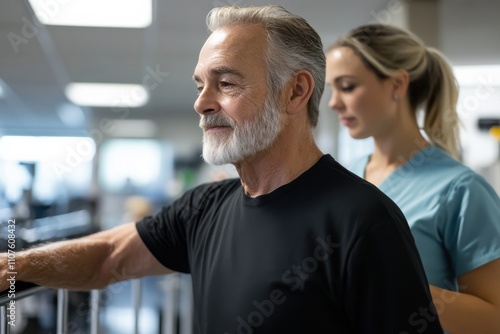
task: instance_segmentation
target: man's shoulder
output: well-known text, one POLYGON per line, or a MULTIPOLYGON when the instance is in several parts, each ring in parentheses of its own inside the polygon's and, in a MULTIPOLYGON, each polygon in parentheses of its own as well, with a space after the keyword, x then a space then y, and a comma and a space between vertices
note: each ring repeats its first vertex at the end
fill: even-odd
POLYGON ((233 193, 238 189, 241 188, 241 183, 240 179, 236 178, 232 178, 219 181, 203 183, 195 186, 189 189, 184 193, 183 197, 190 197, 198 201, 204 201, 208 199, 213 199, 227 196, 228 194, 233 193))
POLYGON ((316 185, 313 187, 320 197, 327 201, 332 200, 332 203, 343 203, 344 209, 348 209, 364 211, 374 209, 387 208, 391 209, 396 206, 392 200, 377 187, 354 173, 330 157, 322 162, 321 168, 317 168, 313 183, 316 185))
POLYGON ((374 192, 378 194, 380 191, 374 186, 338 162, 331 156, 327 159, 323 159, 322 168, 317 171, 317 176, 328 189, 335 191, 344 191, 347 193, 359 192, 368 193, 374 192))

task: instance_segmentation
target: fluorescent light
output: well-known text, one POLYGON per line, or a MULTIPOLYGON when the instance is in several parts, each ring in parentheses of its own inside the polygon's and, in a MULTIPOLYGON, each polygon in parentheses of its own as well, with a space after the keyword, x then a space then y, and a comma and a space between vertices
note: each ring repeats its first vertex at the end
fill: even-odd
POLYGON ((47 25, 78 26, 108 27, 127 28, 145 28, 152 24, 152 0, 55 0, 51 1, 43 0, 29 0, 35 14, 40 22, 47 25))
POLYGON ((476 65, 472 66, 455 66, 453 69, 456 79, 460 86, 474 86, 478 85, 495 86, 500 86, 500 65, 476 65))
POLYGON ((66 88, 65 92, 68 99, 75 104, 83 106, 119 107, 140 107, 146 104, 149 99, 149 93, 143 86, 135 84, 122 84, 100 83, 71 83, 66 88))
POLYGON ((96 149, 95 143, 93 139, 89 137, 44 137, 22 136, 3 136, 0 140, 0 160, 22 161, 31 162, 44 161, 64 163, 68 165, 91 160, 94 156, 96 149))

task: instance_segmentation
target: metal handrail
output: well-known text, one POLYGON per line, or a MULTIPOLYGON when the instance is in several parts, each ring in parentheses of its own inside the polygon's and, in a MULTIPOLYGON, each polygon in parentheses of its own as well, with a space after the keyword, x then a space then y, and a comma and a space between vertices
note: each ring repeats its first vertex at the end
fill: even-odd
POLYGON ((48 290, 48 288, 29 283, 21 282, 16 282, 16 289, 14 297, 9 295, 9 290, 2 291, 0 294, 0 334, 10 334, 10 327, 8 319, 9 315, 9 309, 6 305, 14 301, 28 297, 38 293, 44 290, 48 290))
POLYGON ((48 290, 48 288, 40 286, 30 283, 21 282, 17 281, 16 284, 15 298, 10 298, 8 295, 8 290, 2 291, 0 294, 0 306, 4 306, 6 304, 10 303, 11 300, 15 300, 22 299, 35 294, 44 290, 48 290))
MULTIPOLYGON (((10 297, 7 290, 1 292, 0 303, 1 312, 0 326, 1 330, 0 334, 9 334, 10 330, 9 321, 7 321, 9 314, 7 304, 11 304, 11 301, 16 301, 36 294, 45 290, 50 290, 48 288, 25 282, 16 282, 16 289, 15 296, 10 297)), ((67 334, 67 317, 68 299, 67 297, 68 291, 64 289, 58 289, 57 292, 58 296, 57 301, 57 334, 67 334)))
MULTIPOLYGON (((178 273, 165 276, 166 281, 165 290, 167 295, 164 313, 164 319, 162 333, 175 333, 177 329, 175 317, 179 316, 179 292, 184 289, 191 290, 186 287, 182 287, 182 281, 178 273)), ((50 289, 45 287, 26 282, 16 281, 16 290, 14 298, 10 298, 7 290, 0 292, 0 334, 10 334, 10 326, 8 323, 8 304, 13 300, 17 300, 25 298, 50 289)), ((64 289, 57 289, 57 334, 66 334, 68 331, 68 290, 64 289)), ((91 300, 90 317, 91 318, 90 329, 90 334, 99 334, 99 302, 101 290, 91 290, 90 293, 91 300)), ((139 333, 139 311, 141 303, 141 279, 132 280, 132 287, 134 314, 135 318, 134 327, 134 333, 139 333)), ((191 310, 182 317, 179 330, 183 333, 191 333, 192 327, 191 328, 192 317, 191 310)))

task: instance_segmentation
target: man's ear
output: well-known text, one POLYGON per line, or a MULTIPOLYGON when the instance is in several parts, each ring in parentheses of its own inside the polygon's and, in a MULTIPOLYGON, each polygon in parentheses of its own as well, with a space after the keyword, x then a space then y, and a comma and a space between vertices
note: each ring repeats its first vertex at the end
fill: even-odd
POLYGON ((404 70, 400 69, 395 72, 395 73, 391 78, 392 85, 393 89, 393 96, 396 96, 401 97, 406 95, 407 93, 408 88, 409 84, 409 76, 407 72, 404 70))
POLYGON ((299 70, 290 80, 286 87, 286 112, 291 114, 295 114, 304 108, 306 108, 315 86, 314 80, 310 72, 305 70, 299 70))

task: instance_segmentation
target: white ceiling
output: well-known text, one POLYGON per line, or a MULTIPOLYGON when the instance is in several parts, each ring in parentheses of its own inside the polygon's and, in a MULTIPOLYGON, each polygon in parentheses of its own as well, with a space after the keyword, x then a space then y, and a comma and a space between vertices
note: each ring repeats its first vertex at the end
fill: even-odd
MULTIPOLYGON (((270 1, 225 0, 206 1, 184 0, 170 1, 154 0, 154 24, 146 29, 128 29, 38 26, 27 0, 0 0, 0 85, 3 81, 4 96, 0 98, 0 134, 66 135, 81 134, 82 127, 93 128, 102 118, 151 119, 159 124, 171 120, 197 119, 192 106, 197 93, 191 78, 200 48, 208 35, 205 26, 205 16, 211 8, 224 4, 257 5, 266 4, 270 1), (57 111, 68 102, 63 93, 64 86, 70 82, 98 82, 141 83, 148 73, 156 70, 162 72, 158 86, 150 91, 151 98, 148 104, 141 108, 126 110, 113 110, 109 108, 83 108, 85 123, 75 127, 70 127, 62 122, 57 111), (19 38, 17 46, 12 43, 13 37, 19 38)), ((500 24, 498 18, 500 11, 500 0, 440 0, 440 32, 441 48, 455 64, 500 63, 500 24)), ((397 0, 311 0, 307 1, 291 0, 277 0, 272 3, 285 6, 289 10, 304 17, 318 30, 326 46, 341 34, 357 25, 374 21, 375 14, 385 10, 397 0)))

